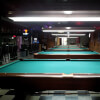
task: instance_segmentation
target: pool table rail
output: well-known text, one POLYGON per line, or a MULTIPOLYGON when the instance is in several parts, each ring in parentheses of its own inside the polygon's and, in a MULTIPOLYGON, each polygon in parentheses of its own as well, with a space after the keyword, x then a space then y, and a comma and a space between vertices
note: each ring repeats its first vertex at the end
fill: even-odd
MULTIPOLYGON (((13 88, 11 89, 16 89, 18 90, 19 88, 19 91, 24 89, 27 90, 41 91, 44 90, 86 90, 100 92, 100 73, 95 74, 93 73, 72 73, 68 74, 64 73, 28 73, 22 72, 24 73, 17 73, 19 72, 15 73, 13 72, 7 73, 7 71, 3 71, 5 72, 0 72, 0 88, 10 89, 13 88)), ((24 63, 24 61, 38 61, 36 60, 45 61, 51 60, 49 61, 55 61, 57 60, 59 63, 60 59, 55 59, 56 60, 49 59, 44 59, 46 60, 41 59, 25 60, 21 59, 22 62, 24 63)), ((11 65, 13 65, 17 63, 21 61, 20 60, 18 61, 17 61, 13 63, 12 62, 11 65)), ((10 66, 9 66, 10 64, 4 66, 1 69, 5 67, 8 67, 6 66, 12 67, 10 66)), ((67 62, 65 58, 64 61, 65 62, 67 62)), ((99 60, 98 58, 97 62, 99 60)), ((77 60, 80 61, 82 60, 77 60)), ((75 59, 74 61, 76 61, 75 59)), ((95 59, 94 61, 96 61, 95 59)), ((28 62, 30 63, 32 62, 28 62)), ((62 62, 62 59, 61 60, 62 62)))
POLYGON ((100 54, 42 54, 34 53, 34 58, 41 59, 68 59, 66 58, 75 59, 100 59, 100 54))
POLYGON ((36 73, 37 74, 32 73, 28 74, 28 73, 0 73, 0 88, 6 88, 10 89, 11 88, 18 89, 19 87, 19 91, 21 89, 31 90, 33 89, 34 91, 51 90, 88 90, 93 91, 100 92, 100 74, 70 74, 68 75, 60 73, 56 74, 46 74, 42 73, 44 74, 36 73))
POLYGON ((3 77, 33 77, 33 78, 37 77, 41 77, 54 78, 52 77, 58 78, 56 77, 61 78, 77 78, 75 77, 80 78, 91 78, 95 77, 96 78, 100 78, 100 74, 88 73, 73 73, 69 74, 61 73, 0 73, 0 78, 3 77))
POLYGON ((48 48, 47 51, 91 51, 91 50, 87 48, 88 49, 77 49, 79 48, 75 49, 73 49, 67 48, 69 49, 61 48, 58 49, 54 48, 56 49, 48 48))

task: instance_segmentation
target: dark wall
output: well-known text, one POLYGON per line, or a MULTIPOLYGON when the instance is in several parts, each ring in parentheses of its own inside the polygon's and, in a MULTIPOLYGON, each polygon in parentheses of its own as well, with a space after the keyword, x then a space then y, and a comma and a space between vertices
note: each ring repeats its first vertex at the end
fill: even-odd
POLYGON ((87 48, 89 45, 89 33, 88 34, 87 32, 85 36, 81 36, 80 39, 80 46, 84 46, 84 44, 87 48))
POLYGON ((95 51, 100 52, 100 30, 96 30, 95 32, 91 34, 90 42, 89 47, 90 45, 90 50, 91 50, 95 51))

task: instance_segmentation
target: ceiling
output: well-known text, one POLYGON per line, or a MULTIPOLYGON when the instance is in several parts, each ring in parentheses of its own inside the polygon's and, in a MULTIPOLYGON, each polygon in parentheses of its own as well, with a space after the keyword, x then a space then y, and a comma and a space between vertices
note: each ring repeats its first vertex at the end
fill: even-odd
POLYGON ((54 11, 62 10, 100 10, 100 6, 99 3, 100 5, 100 0, 0 0, 1 8, 5 8, 3 9, 2 10, 2 15, 6 15, 8 11, 37 11, 50 10, 56 10, 54 11))
POLYGON ((42 17, 100 17, 100 10, 72 10, 68 11, 70 10, 66 11, 62 10, 64 11, 60 10, 60 11, 51 10, 53 11, 49 11, 43 10, 45 11, 8 11, 8 17, 12 17, 10 16, 15 17, 13 16, 19 17, 23 16, 28 17, 39 17, 37 16, 42 17))
MULTIPOLYGON (((41 15, 42 17, 45 13, 49 16, 51 16, 52 15, 47 12, 48 11, 53 11, 53 14, 57 16, 60 16, 61 11, 68 10, 72 10, 75 12, 71 15, 75 16, 79 16, 80 13, 80 16, 100 16, 100 0, 0 0, 1 4, 0 7, 5 9, 2 9, 1 14, 3 17, 14 16, 23 16, 21 15, 27 16, 36 15, 36 14, 40 16, 41 15), (11 12, 12 14, 12 15, 10 14, 11 12), (37 12, 38 10, 38 14, 37 12), (91 12, 92 10, 92 14, 91 12)), ((100 22, 84 22, 80 21, 74 22, 51 22, 47 21, 49 22, 15 22, 21 25, 25 26, 34 30, 39 30, 43 27, 47 27, 51 26, 56 27, 98 27, 100 26, 100 22)), ((70 17, 70 15, 67 15, 68 16, 70 17)), ((62 15, 65 16, 66 16, 66 15, 62 15)))

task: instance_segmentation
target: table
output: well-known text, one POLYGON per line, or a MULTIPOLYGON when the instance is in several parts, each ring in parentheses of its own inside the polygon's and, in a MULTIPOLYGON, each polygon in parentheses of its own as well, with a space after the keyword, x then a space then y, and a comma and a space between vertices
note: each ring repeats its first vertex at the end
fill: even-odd
POLYGON ((83 59, 79 60, 72 59, 69 61, 68 61, 64 59, 34 59, 29 60, 19 60, 8 64, 1 67, 0 70, 0 88, 13 88, 17 90, 21 89, 20 90, 20 91, 24 89, 25 90, 29 90, 31 89, 36 91, 47 90, 87 90, 100 91, 100 60, 91 59, 87 60, 83 59))
POLYGON ((72 45, 66 46, 60 45, 62 46, 56 46, 52 48, 47 49, 50 51, 89 51, 89 48, 85 48, 84 46, 84 48, 80 48, 80 47, 76 45, 72 45))
POLYGON ((67 58, 74 59, 100 59, 100 53, 93 51, 40 51, 42 52, 34 53, 34 58, 45 59, 69 59, 67 58))
POLYGON ((47 50, 52 51, 89 51, 89 49, 87 48, 50 48, 47 50))
POLYGON ((54 46, 54 48, 64 48, 68 47, 69 49, 69 47, 74 48, 80 48, 80 46, 78 45, 60 45, 58 46, 54 46))

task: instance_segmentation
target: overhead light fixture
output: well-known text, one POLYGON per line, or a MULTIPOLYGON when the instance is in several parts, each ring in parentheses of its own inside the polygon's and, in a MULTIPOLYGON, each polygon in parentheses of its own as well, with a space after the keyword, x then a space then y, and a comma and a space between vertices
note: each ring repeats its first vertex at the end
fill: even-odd
POLYGON ((70 36, 85 36, 87 34, 70 34, 70 36))
POLYGON ((85 36, 87 34, 52 34, 50 35, 57 36, 69 36, 67 37, 74 36, 85 36))
POLYGON ((91 33, 89 33, 89 39, 91 37, 91 33))
POLYGON ((60 31, 57 33, 64 33, 64 31, 60 31))
POLYGON ((64 14, 72 14, 72 11, 64 11, 64 14))
POLYGON ((71 27, 64 27, 67 29, 71 29, 71 27))
POLYGON ((43 30, 43 32, 62 32, 60 31, 67 32, 94 32, 96 30, 92 29, 91 30, 89 29, 87 30, 43 30))
POLYGON ((100 21, 100 17, 56 17, 58 16, 52 17, 40 17, 36 16, 38 17, 7 17, 10 19, 16 22, 49 22, 47 21, 52 22, 58 22, 63 21, 61 22, 72 21, 89 21, 87 22, 92 21, 100 21))
POLYGON ((59 36, 68 36, 68 34, 52 34, 50 35, 59 36))
POLYGON ((79 38, 77 37, 58 37, 61 38, 79 38))

